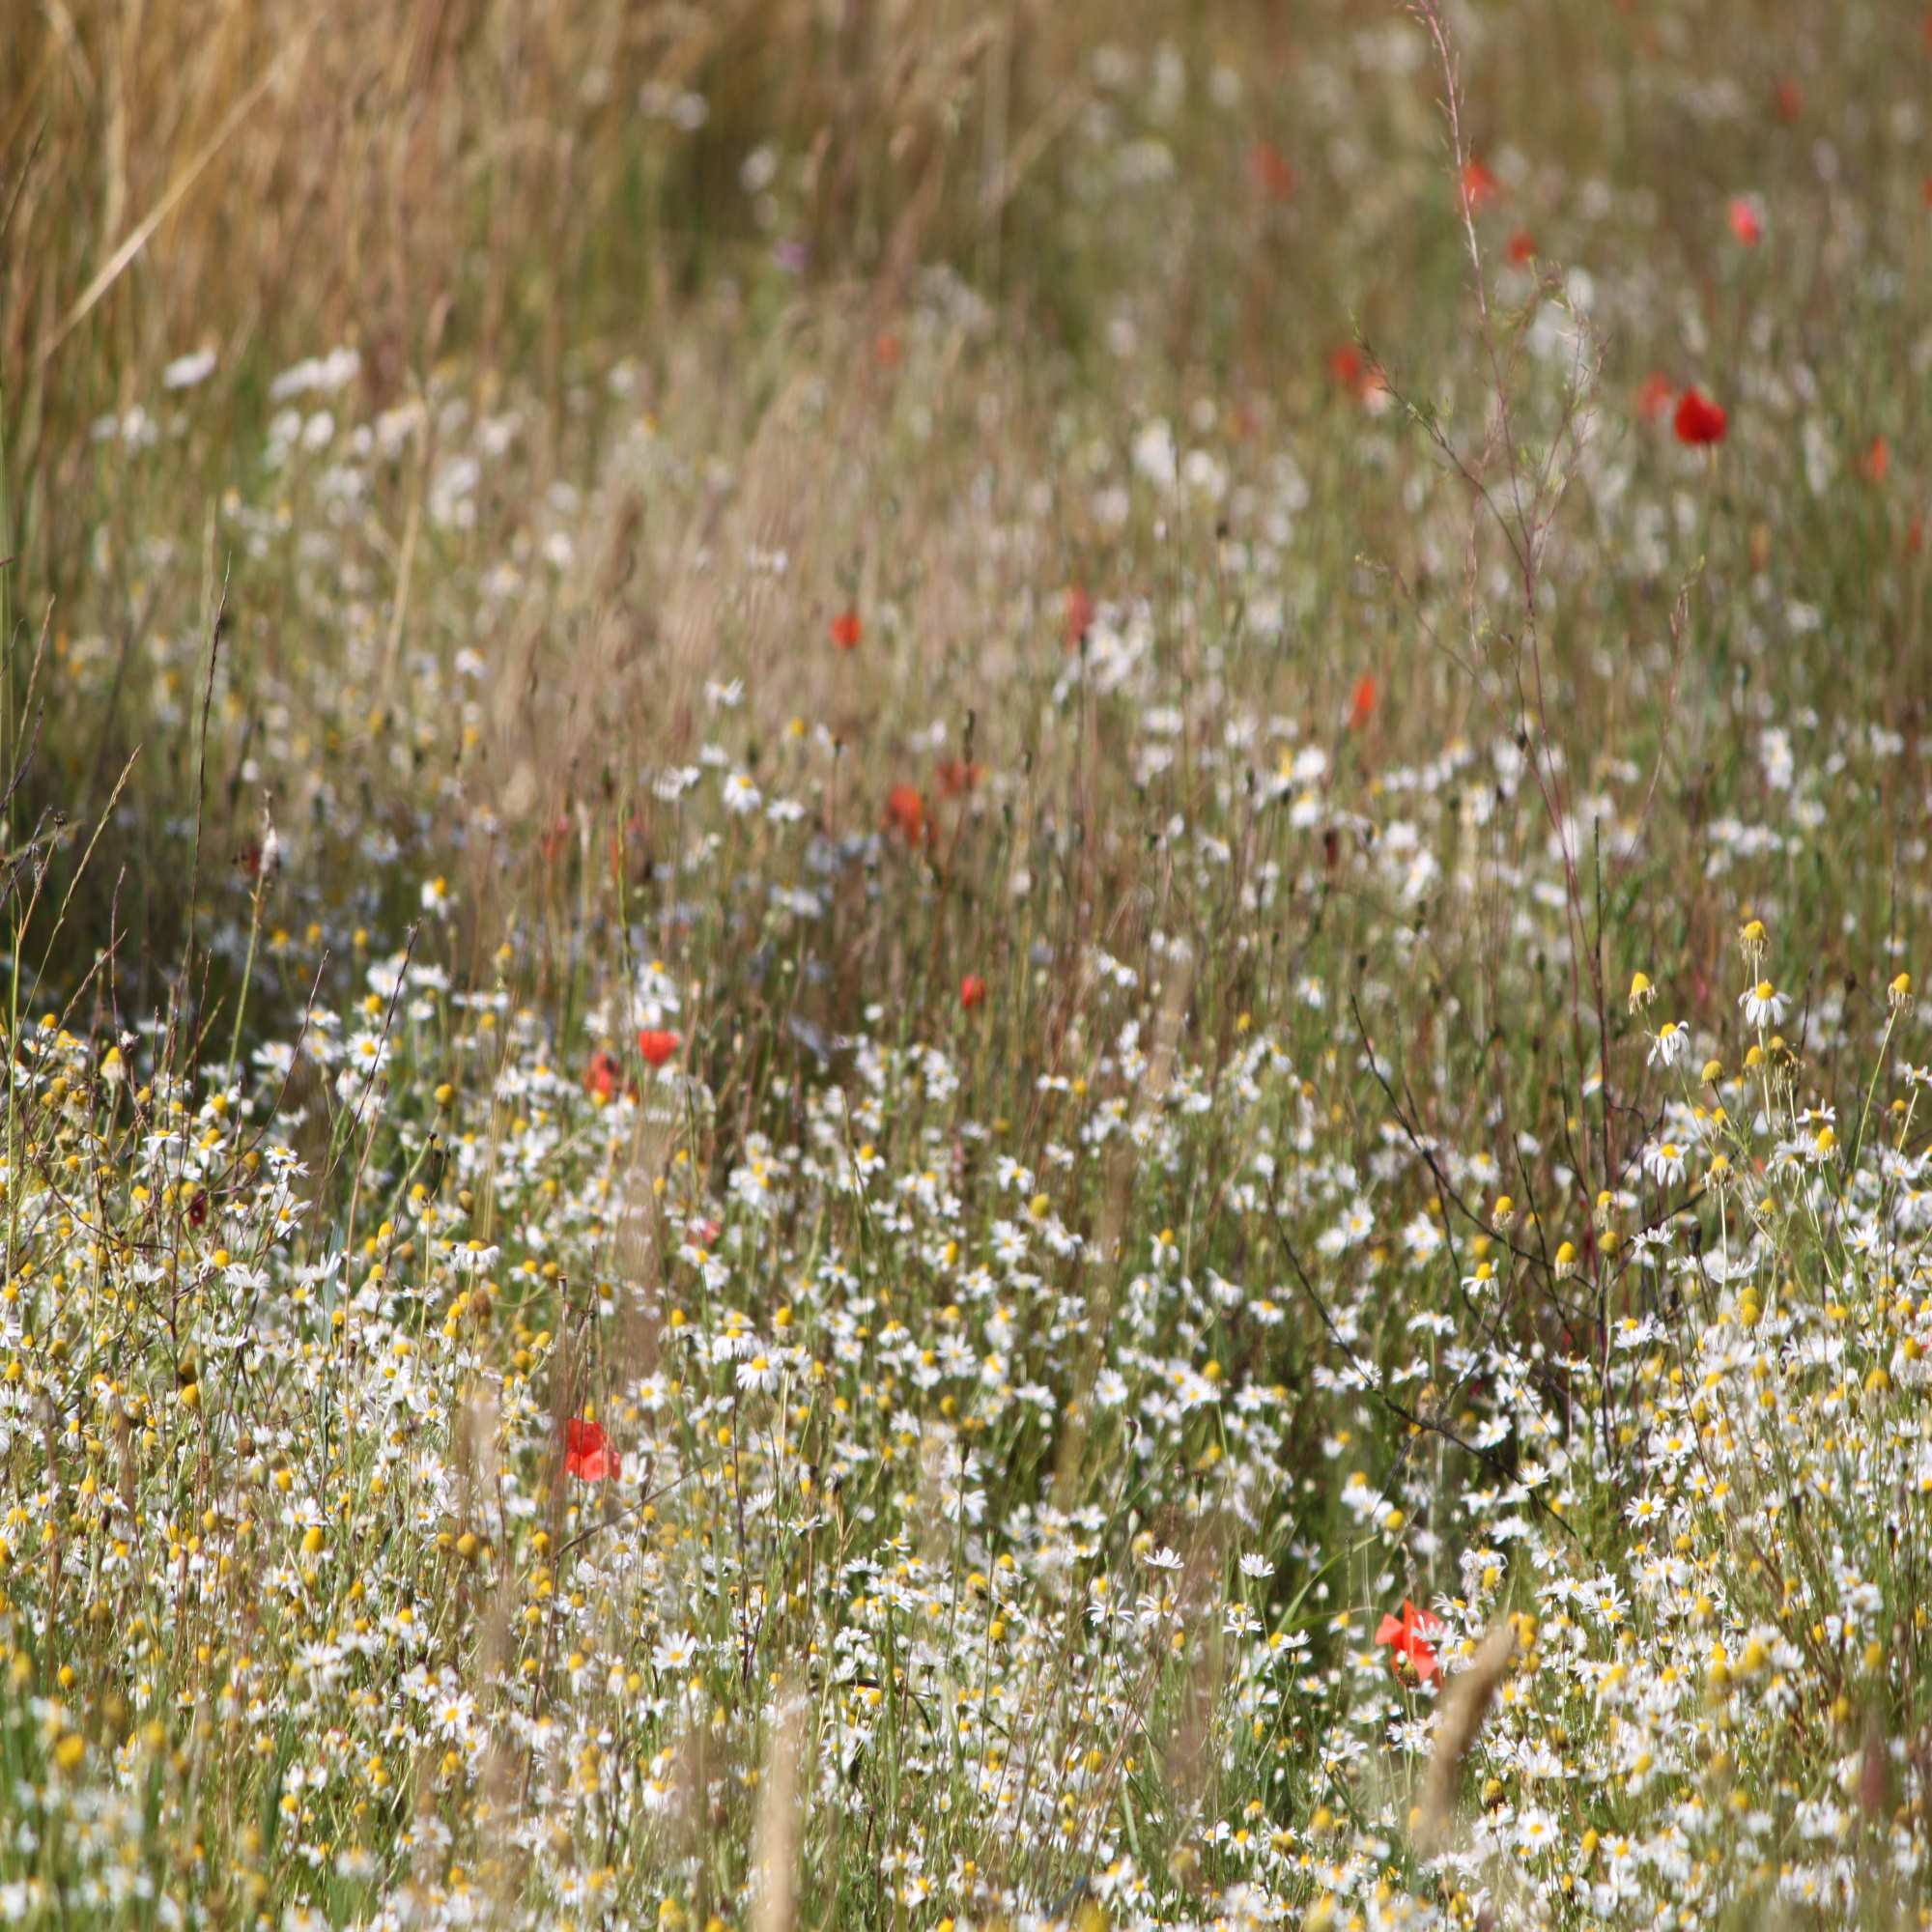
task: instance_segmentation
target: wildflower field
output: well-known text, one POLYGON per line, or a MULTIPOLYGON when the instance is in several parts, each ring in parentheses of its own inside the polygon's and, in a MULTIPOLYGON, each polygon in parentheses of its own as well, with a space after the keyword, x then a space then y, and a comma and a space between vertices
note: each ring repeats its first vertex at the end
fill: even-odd
POLYGON ((1911 3, 962 0, 14 0, 0 27, 0 1922, 51 1926, 657 1928, 664 1932, 1920 1926, 1932 1918, 1932 1014, 1916 998, 1932 961, 1932 17, 1911 3))

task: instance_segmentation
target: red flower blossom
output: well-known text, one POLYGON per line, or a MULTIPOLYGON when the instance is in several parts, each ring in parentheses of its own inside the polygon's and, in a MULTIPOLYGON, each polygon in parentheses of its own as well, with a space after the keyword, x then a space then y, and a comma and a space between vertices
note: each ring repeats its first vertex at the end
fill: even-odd
POLYGON ((554 863, 566 848, 572 830, 572 822, 567 814, 559 813, 550 826, 539 836, 538 846, 541 855, 546 862, 554 863))
POLYGON ((1364 372, 1364 359, 1358 347, 1352 343, 1343 343, 1331 350, 1327 357, 1327 369, 1331 379, 1344 387, 1354 388, 1359 387, 1364 372))
POLYGON ((1076 583, 1066 591, 1064 629, 1065 643, 1069 650, 1077 648, 1085 639, 1094 619, 1095 611, 1094 602, 1084 587, 1076 583))
POLYGON ((1735 196, 1729 202, 1727 208, 1727 219, 1735 239, 1745 247, 1755 247, 1763 239, 1763 222, 1757 204, 1750 196, 1735 196))
POLYGON ((1690 445, 1714 445, 1723 440, 1727 430, 1727 417, 1721 407, 1693 387, 1685 391, 1679 399, 1673 418, 1675 433, 1680 440, 1690 445))
POLYGON ((856 610, 846 609, 833 618, 830 628, 831 640, 839 650, 848 652, 856 648, 862 639, 863 632, 862 621, 856 610))
POLYGON ((619 1084, 620 1068, 614 1057, 606 1050, 598 1049, 591 1054, 585 1068, 584 1085, 587 1092, 607 1099, 614 1094, 619 1084))
POLYGON ((948 759, 940 762, 935 771, 942 795, 950 798, 961 796, 976 789, 984 776, 984 767, 977 762, 948 759))
POLYGON ((1481 160, 1471 157, 1462 170, 1461 186, 1470 212, 1478 211, 1489 201, 1500 198, 1504 192, 1502 184, 1481 160))
POLYGON ((1327 358, 1328 374, 1337 384, 1352 391, 1356 399, 1372 410, 1379 410, 1387 384, 1381 370, 1365 356, 1357 345, 1346 342, 1331 351, 1327 358))
POLYGON ((1653 421, 1662 416, 1670 406, 1675 387, 1665 375, 1653 371, 1638 388, 1636 396, 1636 407, 1639 414, 1644 420, 1653 421))
POLYGON ((1877 435, 1862 456, 1861 467, 1867 480, 1875 484, 1882 484, 1889 472, 1889 445, 1884 435, 1877 435))
POLYGON ((621 1472, 621 1456, 611 1445, 604 1429, 594 1421, 574 1417, 567 1421, 565 1428, 565 1468, 568 1475, 590 1482, 618 1478, 621 1472))
POLYGON ((902 349, 898 336, 891 330, 881 330, 874 339, 874 356, 880 367, 888 369, 895 367, 901 359, 902 349))
POLYGON ((637 1040, 640 1056, 652 1068, 660 1068, 677 1053, 681 1037, 674 1031, 657 1028, 645 1028, 639 1031, 637 1040))
POLYGON ((1360 730, 1370 723, 1375 713, 1378 697, 1378 683, 1373 672, 1364 672, 1356 679, 1351 697, 1349 722, 1350 730, 1360 730))
POLYGON ((923 828, 925 819, 925 804, 923 794, 911 784, 900 783, 892 787, 887 796, 886 807, 886 820, 904 837, 908 843, 916 843, 923 828))
POLYGON ((1788 125, 1796 122, 1803 113, 1803 91, 1796 81, 1788 77, 1779 80, 1776 86, 1775 94, 1776 109, 1778 119, 1788 125))
POLYGON ((1522 266, 1535 259, 1538 250, 1533 237, 1527 229, 1519 229, 1510 237, 1507 246, 1507 258, 1514 266, 1522 266))
POLYGON ((1250 179, 1258 193, 1265 200, 1279 202, 1291 199, 1296 185, 1295 174, 1291 164, 1273 144, 1264 139, 1255 141, 1248 151, 1247 163, 1250 179))
POLYGON ((1437 1654, 1431 1639, 1440 1636, 1445 1628, 1440 1619, 1405 1599, 1400 1617, 1385 1613, 1378 1630, 1375 1643, 1391 1648, 1391 1666, 1398 1676, 1421 1683, 1431 1682, 1440 1674, 1437 1654))
POLYGON ((979 1007, 984 1002, 987 990, 985 979, 977 974, 968 974, 962 980, 960 989, 960 1002, 963 1009, 970 1010, 979 1007))

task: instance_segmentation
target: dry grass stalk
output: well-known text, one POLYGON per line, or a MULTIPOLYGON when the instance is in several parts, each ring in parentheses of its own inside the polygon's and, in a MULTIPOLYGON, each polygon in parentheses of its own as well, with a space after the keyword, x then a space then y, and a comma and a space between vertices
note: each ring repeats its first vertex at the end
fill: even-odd
POLYGON ((1479 1644, 1467 1668, 1449 1679, 1440 1700, 1433 1748, 1413 1836, 1417 1852, 1424 1858, 1433 1857, 1446 1845, 1461 1769, 1515 1655, 1518 1641, 1515 1621, 1506 1617, 1492 1626, 1479 1644))
POLYGON ((800 1850, 800 1816, 799 1794, 804 1752, 804 1698, 788 1683, 779 1691, 759 1785, 759 1804, 753 1841, 753 1861, 758 1887, 752 1932, 789 1932, 794 1922, 800 1850))

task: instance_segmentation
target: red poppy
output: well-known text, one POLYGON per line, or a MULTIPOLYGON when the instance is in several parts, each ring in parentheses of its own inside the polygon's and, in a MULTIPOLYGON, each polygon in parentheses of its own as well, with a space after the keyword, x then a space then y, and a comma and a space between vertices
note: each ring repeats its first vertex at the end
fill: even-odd
POLYGON ((1674 386, 1665 375, 1653 371, 1637 389, 1636 406, 1639 415, 1647 421, 1655 421, 1669 409, 1674 392, 1674 386))
POLYGON ((1693 387, 1686 390, 1679 399, 1673 418, 1675 433, 1680 440, 1690 445, 1714 445, 1723 440, 1727 430, 1727 417, 1721 407, 1693 387))
POLYGON ((1365 362, 1359 347, 1352 343, 1344 343, 1331 350, 1327 357, 1327 369, 1330 376, 1339 385, 1350 388, 1359 388, 1364 375, 1365 362))
POLYGON ((1421 1610, 1406 1598, 1400 1618, 1385 1613, 1378 1630, 1375 1643, 1391 1648, 1391 1667, 1399 1677, 1426 1684, 1440 1675, 1437 1654, 1431 1639, 1441 1636, 1445 1628, 1441 1620, 1427 1610, 1421 1610))
POLYGON ((592 1053, 586 1065, 584 1085, 587 1092, 607 1099, 616 1093, 620 1077, 620 1068, 614 1056, 600 1048, 592 1053))
POLYGON ((977 762, 949 759, 940 762, 935 771, 942 794, 947 797, 957 797, 976 789, 984 776, 984 767, 977 762))
POLYGON ((572 831, 572 823, 568 815, 560 813, 539 837, 538 845, 540 853, 546 862, 554 862, 564 851, 572 831))
POLYGON ((645 1028, 639 1031, 637 1038, 639 1055, 653 1068, 660 1068, 675 1055, 680 1043, 680 1036, 674 1031, 657 1028, 645 1028))
POLYGON ((1735 239, 1745 247, 1755 247, 1763 239, 1763 222, 1757 205, 1751 197, 1735 196, 1727 204, 1727 219, 1735 239))
POLYGON ((1468 207, 1472 212, 1480 209, 1488 202, 1501 197, 1504 192, 1502 184, 1481 160, 1472 157, 1465 163, 1461 176, 1462 188, 1468 207))
POLYGON ((565 1428, 565 1469, 568 1474, 589 1483, 617 1478, 621 1472, 621 1456, 611 1444, 607 1434, 600 1424, 583 1418, 574 1417, 567 1421, 565 1428))
POLYGON ((970 1010, 979 1007, 984 1002, 987 990, 985 979, 978 974, 968 974, 962 980, 960 989, 960 1002, 963 1009, 970 1010))
POLYGON ((1378 685, 1374 673, 1364 672, 1356 679, 1351 697, 1349 722, 1350 730, 1360 730, 1370 723, 1377 707, 1378 696, 1378 685))
POLYGON ((1076 583, 1066 591, 1064 626, 1064 637, 1067 649, 1074 649, 1084 640, 1094 619, 1095 611, 1094 602, 1084 587, 1076 583))
POLYGON ((1356 344, 1345 343, 1331 350, 1326 359, 1328 374, 1337 384, 1351 391, 1358 401, 1374 412, 1383 408, 1387 383, 1379 367, 1368 359, 1356 344))
POLYGON ((1292 165, 1273 144, 1265 140, 1256 140, 1248 151, 1247 162, 1250 179, 1258 193, 1265 200, 1280 202, 1292 198, 1297 181, 1292 165))
POLYGON ((1875 484, 1883 483, 1889 471, 1889 444, 1883 434, 1873 438, 1861 460, 1861 467, 1867 480, 1875 484))
POLYGON ((838 649, 848 652, 856 648, 862 639, 863 632, 862 620, 855 610, 848 609, 834 616, 830 628, 830 639, 838 649))
POLYGON ((1778 118, 1788 125, 1796 122, 1803 113, 1803 93, 1798 83, 1789 77, 1776 82, 1775 94, 1776 109, 1778 118))
POLYGON ((1519 229, 1510 237, 1507 246, 1507 257, 1511 264, 1520 267, 1535 259, 1538 250, 1533 237, 1527 229, 1519 229))
POLYGON ((909 843, 917 842, 925 822, 925 803, 923 795, 915 786, 901 783, 891 787, 886 800, 886 816, 889 823, 901 833, 909 843))
POLYGON ((896 334, 890 330, 881 330, 874 340, 874 355, 880 367, 889 369, 896 366, 901 358, 901 344, 896 334))

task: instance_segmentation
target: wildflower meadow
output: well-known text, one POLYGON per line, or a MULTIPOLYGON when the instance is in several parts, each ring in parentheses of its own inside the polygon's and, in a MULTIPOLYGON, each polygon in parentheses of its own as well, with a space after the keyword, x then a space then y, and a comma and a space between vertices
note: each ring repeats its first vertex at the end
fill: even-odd
POLYGON ((1912 3, 1073 0, 10 0, 0 24, 0 1922, 38 1926, 955 1932, 1922 1926, 1932 1922, 1932 16, 1912 3))

